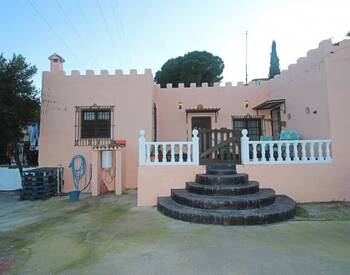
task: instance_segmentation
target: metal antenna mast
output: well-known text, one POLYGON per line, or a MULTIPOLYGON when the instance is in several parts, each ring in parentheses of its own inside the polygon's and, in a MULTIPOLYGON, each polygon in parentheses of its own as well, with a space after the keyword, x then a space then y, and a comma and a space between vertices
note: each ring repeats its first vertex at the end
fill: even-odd
POLYGON ((248 70, 247 61, 248 51, 247 53, 248 49, 248 31, 246 31, 246 53, 245 68, 246 72, 245 79, 245 83, 247 86, 248 82, 248 70))

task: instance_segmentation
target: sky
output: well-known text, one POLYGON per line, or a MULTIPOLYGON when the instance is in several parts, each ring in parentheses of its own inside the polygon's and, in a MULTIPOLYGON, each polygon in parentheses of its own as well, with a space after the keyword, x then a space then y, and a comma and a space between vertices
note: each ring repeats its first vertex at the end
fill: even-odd
POLYGON ((245 34, 248 30, 248 80, 268 76, 270 52, 272 40, 276 41, 281 70, 285 69, 300 57, 305 56, 308 50, 318 47, 320 41, 331 38, 336 42, 344 39, 350 28, 349 12, 350 0, 247 0, 243 1, 235 0, 0 0, 0 52, 8 59, 14 53, 23 55, 28 62, 37 66, 38 74, 33 78, 37 88, 41 89, 41 72, 49 69, 49 56, 53 53, 57 53, 65 59, 64 69, 68 74, 72 70, 79 70, 83 73, 90 68, 98 72, 103 69, 113 72, 117 69, 122 69, 126 72, 133 68, 141 72, 146 68, 151 68, 154 75, 169 58, 180 56, 194 50, 205 50, 221 57, 225 64, 223 81, 230 81, 234 83, 245 80, 245 34))

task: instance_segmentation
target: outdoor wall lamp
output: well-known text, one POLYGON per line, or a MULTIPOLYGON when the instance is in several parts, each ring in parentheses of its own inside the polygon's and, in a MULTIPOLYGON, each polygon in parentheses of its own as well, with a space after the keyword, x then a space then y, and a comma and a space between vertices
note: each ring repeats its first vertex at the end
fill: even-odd
POLYGON ((246 109, 247 108, 249 107, 249 102, 250 101, 246 100, 244 105, 246 109))
POLYGON ((178 109, 181 110, 182 108, 182 101, 178 101, 178 109))

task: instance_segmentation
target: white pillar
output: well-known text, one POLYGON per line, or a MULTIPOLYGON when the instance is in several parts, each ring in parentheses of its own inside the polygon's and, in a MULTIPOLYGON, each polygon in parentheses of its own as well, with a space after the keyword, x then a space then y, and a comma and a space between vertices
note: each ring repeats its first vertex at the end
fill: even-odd
POLYGON ((245 129, 244 129, 240 132, 242 133, 241 142, 241 160, 242 164, 248 164, 249 162, 249 137, 247 137, 248 131, 245 129))
POLYGON ((193 153, 192 151, 193 163, 195 165, 199 165, 199 143, 198 130, 196 129, 195 128, 192 132, 192 147, 193 153))

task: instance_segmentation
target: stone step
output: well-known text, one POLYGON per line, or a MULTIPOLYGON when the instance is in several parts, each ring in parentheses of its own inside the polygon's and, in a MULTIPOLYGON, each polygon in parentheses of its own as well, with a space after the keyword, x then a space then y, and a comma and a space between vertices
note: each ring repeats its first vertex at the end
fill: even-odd
POLYGON ((206 172, 206 174, 215 175, 229 175, 236 174, 237 172, 236 170, 232 169, 207 169, 206 172))
POLYGON ((214 196, 202 195, 188 192, 186 189, 172 189, 171 194, 173 200, 180 204, 182 204, 190 207, 206 209, 252 209, 267 206, 275 202, 275 192, 271 189, 262 189, 258 192, 253 194, 242 195, 232 196, 214 196))
POLYGON ((169 217, 184 221, 197 223, 208 224, 233 225, 251 225, 264 224, 283 221, 293 217, 295 214, 296 203, 289 197, 282 195, 277 195, 274 203, 268 206, 256 209, 242 210, 232 210, 202 209, 185 206, 177 203, 170 197, 159 197, 157 207, 160 212, 169 217))
POLYGON ((206 167, 207 170, 214 169, 234 169, 234 170, 236 169, 236 165, 233 163, 210 163, 212 164, 207 164, 206 167))
POLYGON ((195 182, 187 182, 186 184, 186 188, 189 192, 198 194, 209 195, 242 195, 255 193, 259 191, 259 183, 255 181, 249 181, 249 182, 241 184, 231 185, 226 185, 222 184, 218 185, 209 185, 199 184, 195 182))
POLYGON ((236 173, 238 174, 224 175, 218 175, 198 174, 196 176, 196 182, 200 184, 214 185, 223 184, 238 184, 247 183, 248 181, 248 174, 240 173, 236 173))

